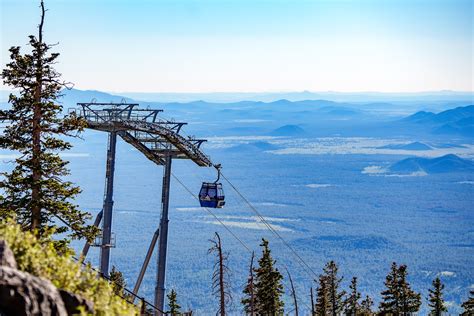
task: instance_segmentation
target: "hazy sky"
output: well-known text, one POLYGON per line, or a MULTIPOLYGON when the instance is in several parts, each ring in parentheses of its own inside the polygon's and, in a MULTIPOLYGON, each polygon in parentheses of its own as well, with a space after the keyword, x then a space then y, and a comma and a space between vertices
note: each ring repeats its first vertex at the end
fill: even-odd
MULTIPOLYGON (((467 0, 357 0, 352 1, 322 0, 303 1, 297 0, 233 0, 196 1, 190 0, 150 1, 128 0, 46 0, 47 12, 45 31, 46 40, 51 43, 60 42, 55 50, 61 53, 60 62, 57 66, 66 80, 74 82, 77 88, 121 92, 203 92, 226 91, 382 91, 473 90, 473 1, 467 0)), ((28 34, 35 33, 39 18, 38 1, 22 0, 1 0, 1 62, 3 66, 8 60, 8 48, 13 45, 26 45, 28 34)))

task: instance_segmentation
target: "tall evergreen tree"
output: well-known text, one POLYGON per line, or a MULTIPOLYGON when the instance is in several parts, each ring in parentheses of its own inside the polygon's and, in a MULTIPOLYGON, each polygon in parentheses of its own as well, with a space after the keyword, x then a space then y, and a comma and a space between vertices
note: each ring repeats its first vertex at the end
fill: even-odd
POLYGON ((360 314, 360 306, 359 301, 361 297, 361 295, 357 287, 357 277, 353 277, 351 281, 351 285, 349 287, 351 291, 345 301, 345 315, 350 316, 355 316, 360 314))
POLYGON ((365 299, 361 302, 360 311, 360 316, 370 316, 374 315, 374 312, 372 311, 372 307, 374 304, 373 300, 367 295, 365 299))
POLYGON ((324 269, 324 273, 327 277, 326 281, 330 307, 330 313, 332 316, 336 316, 341 313, 344 307, 344 303, 343 299, 346 292, 344 291, 339 291, 339 287, 341 282, 343 278, 338 278, 338 269, 337 264, 333 261, 329 261, 326 265, 324 269))
POLYGON ((256 277, 255 289, 256 307, 257 314, 262 315, 279 315, 284 313, 284 303, 281 299, 281 297, 284 292, 282 282, 283 276, 275 267, 276 261, 272 258, 270 249, 267 240, 263 239, 260 245, 262 248, 262 256, 259 260, 259 267, 255 269, 256 277))
POLYGON ((463 302, 462 306, 464 310, 462 314, 464 316, 470 316, 474 315, 474 290, 470 290, 468 299, 464 302, 463 302))
POLYGON ((400 312, 404 315, 410 313, 414 313, 419 311, 421 304, 421 294, 416 292, 412 290, 410 285, 407 280, 407 274, 408 274, 406 265, 402 265, 398 267, 399 289, 400 305, 401 309, 400 312))
POLYGON ((69 172, 66 161, 61 159, 59 152, 70 149, 72 144, 64 140, 64 136, 77 136, 84 126, 83 121, 74 115, 68 115, 61 119, 62 107, 58 102, 62 88, 67 87, 54 67, 59 54, 49 52, 52 46, 43 42, 43 29, 45 14, 44 2, 40 1, 41 15, 38 36, 29 36, 30 53, 21 54, 19 45, 9 49, 11 61, 1 73, 4 84, 14 89, 18 94, 10 94, 9 101, 11 108, 7 110, 0 110, 0 116, 9 122, 0 136, 0 148, 16 151, 20 154, 12 171, 8 173, 2 173, 3 178, 0 182, 0 188, 5 196, 0 197, 0 218, 13 216, 26 229, 33 230, 39 237, 54 227, 57 233, 69 232, 72 237, 87 237, 91 240, 97 229, 84 225, 90 214, 81 211, 71 202, 81 190, 70 182, 63 179, 69 172), (56 223, 58 219, 67 225, 59 227, 56 223))
POLYGON ((391 266, 390 273, 386 277, 384 284, 386 288, 385 290, 381 292, 382 300, 379 306, 380 313, 397 313, 400 309, 400 301, 398 287, 398 266, 394 261, 391 266))
POLYGON ((330 310, 330 304, 327 277, 326 275, 320 275, 318 281, 318 286, 316 290, 316 295, 315 314, 318 316, 324 316, 331 315, 330 310))
POLYGON ((405 315, 409 313, 413 313, 418 311, 421 305, 421 295, 412 290, 407 280, 407 265, 402 265, 398 266, 394 261, 392 264, 390 273, 387 275, 385 283, 386 289, 382 293, 382 300, 379 307, 381 314, 405 315))
POLYGON ((429 290, 429 296, 428 298, 430 310, 430 315, 435 316, 440 316, 444 313, 442 312, 447 312, 447 310, 443 297, 443 293, 444 285, 441 281, 439 277, 435 278, 432 283, 433 288, 429 290))
POLYGON ((177 294, 175 290, 173 288, 169 294, 167 294, 169 311, 166 313, 168 314, 172 315, 170 316, 180 315, 181 311, 180 313, 181 306, 178 304, 177 299, 177 294))
POLYGON ((249 267, 249 274, 246 285, 243 291, 244 295, 244 297, 241 301, 241 302, 244 306, 244 311, 246 315, 255 316, 256 314, 256 309, 255 286, 254 269, 253 265, 254 257, 254 252, 252 252, 251 259, 249 267))

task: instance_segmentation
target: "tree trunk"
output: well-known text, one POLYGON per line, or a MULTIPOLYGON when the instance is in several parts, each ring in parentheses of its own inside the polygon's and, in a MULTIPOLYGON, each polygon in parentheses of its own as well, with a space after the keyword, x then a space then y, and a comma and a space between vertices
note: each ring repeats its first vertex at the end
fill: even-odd
POLYGON ((254 284, 253 275, 253 268, 254 252, 252 252, 251 260, 250 265, 250 269, 249 267, 250 273, 250 314, 251 316, 255 316, 255 300, 253 284, 254 284))
POLYGON ((41 187, 40 183, 41 177, 41 162, 40 158, 41 152, 41 127, 42 111, 41 106, 42 84, 42 75, 43 71, 42 62, 42 38, 45 10, 43 1, 41 1, 41 21, 39 27, 38 50, 36 70, 36 79, 33 106, 33 114, 32 123, 33 127, 32 140, 32 183, 31 187, 32 193, 31 218, 31 231, 38 229, 41 223, 41 209, 39 201, 40 199, 40 191, 41 187))
POLYGON ((291 287, 293 300, 294 300, 295 312, 295 316, 298 316, 298 307, 296 294, 293 282, 290 274, 288 270, 286 268, 289 279, 291 287))
POLYGON ((219 280, 220 300, 220 314, 221 316, 225 316, 226 312, 225 311, 225 298, 224 277, 224 269, 223 256, 220 237, 216 232, 216 235, 218 240, 218 244, 219 264, 219 280))
POLYGON ((312 316, 316 316, 315 307, 313 293, 313 289, 311 286, 310 290, 311 306, 311 310, 312 316))

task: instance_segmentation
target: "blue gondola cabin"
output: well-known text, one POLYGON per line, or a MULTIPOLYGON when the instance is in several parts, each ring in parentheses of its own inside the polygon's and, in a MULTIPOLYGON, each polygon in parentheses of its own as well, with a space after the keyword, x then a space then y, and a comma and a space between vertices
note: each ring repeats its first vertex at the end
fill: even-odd
POLYGON ((225 198, 223 189, 221 183, 211 183, 203 182, 199 195, 199 198, 201 207, 216 208, 222 208, 225 204, 225 198))

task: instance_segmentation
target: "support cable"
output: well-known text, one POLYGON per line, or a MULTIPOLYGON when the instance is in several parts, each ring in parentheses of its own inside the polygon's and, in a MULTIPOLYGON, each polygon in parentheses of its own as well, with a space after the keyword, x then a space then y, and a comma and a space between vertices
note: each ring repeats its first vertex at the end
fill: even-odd
MULTIPOLYGON (((268 228, 279 236, 279 237, 296 255, 307 267, 311 271, 313 275, 312 276, 310 272, 310 277, 316 276, 314 277, 318 278, 316 274, 303 260, 286 242, 271 226, 256 210, 237 190, 229 181, 228 179, 221 175, 234 189, 251 207, 258 214, 260 219, 265 223, 268 228)), ((239 241, 242 246, 252 255, 252 252, 248 246, 226 225, 208 208, 204 206, 204 208, 208 212, 228 231, 235 239, 239 241)), ((173 173, 170 173, 173 177, 192 197, 199 201, 199 198, 173 173)), ((304 300, 303 303, 307 308, 310 308, 304 300)), ((283 263, 282 264, 288 271, 288 267, 283 263)), ((235 287, 232 288, 235 290, 235 287)), ((304 270, 307 272, 309 271, 304 270)))
MULTIPOLYGON (((209 208, 205 207, 203 208, 208 212, 226 229, 249 253, 253 253, 252 252, 248 246, 235 234, 232 230, 219 219, 209 208)), ((199 198, 178 178, 177 177, 174 173, 171 173, 174 179, 194 198, 199 202, 199 198)))
POLYGON ((280 239, 283 243, 298 259, 300 264, 309 275, 317 280, 318 276, 316 272, 308 265, 294 249, 272 226, 258 211, 250 202, 250 201, 243 196, 240 192, 229 180, 221 171, 221 177, 226 180, 226 181, 243 201, 245 202, 267 227, 270 231, 280 239))

